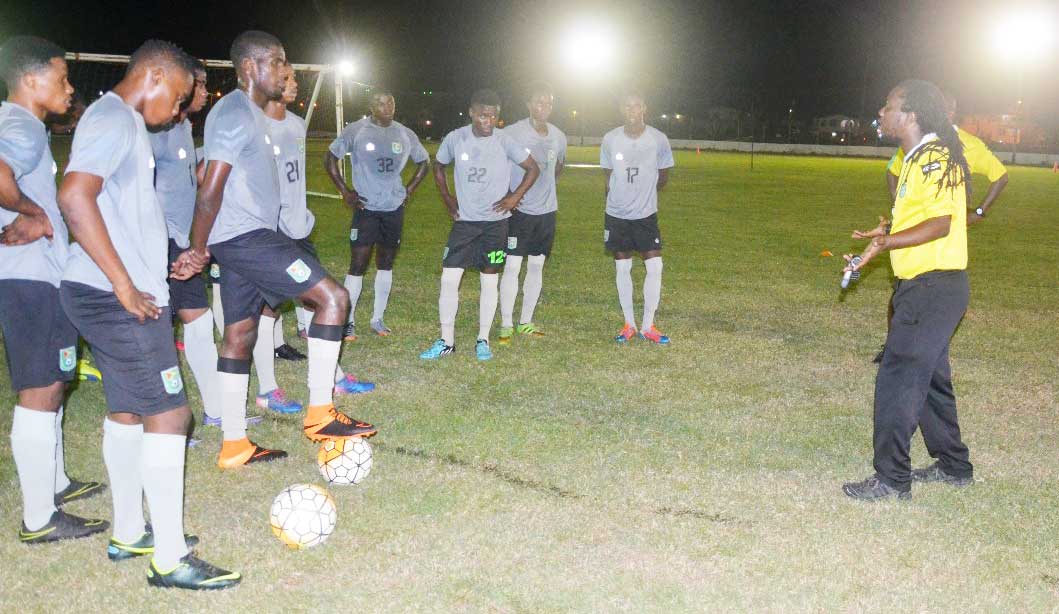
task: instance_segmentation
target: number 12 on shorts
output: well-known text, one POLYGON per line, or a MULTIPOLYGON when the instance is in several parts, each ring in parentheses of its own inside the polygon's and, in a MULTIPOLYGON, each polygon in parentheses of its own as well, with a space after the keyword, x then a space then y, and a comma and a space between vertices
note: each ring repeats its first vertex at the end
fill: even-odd
POLYGON ((490 264, 503 264, 505 261, 505 255, 506 255, 504 250, 496 250, 487 253, 486 255, 488 260, 490 264))

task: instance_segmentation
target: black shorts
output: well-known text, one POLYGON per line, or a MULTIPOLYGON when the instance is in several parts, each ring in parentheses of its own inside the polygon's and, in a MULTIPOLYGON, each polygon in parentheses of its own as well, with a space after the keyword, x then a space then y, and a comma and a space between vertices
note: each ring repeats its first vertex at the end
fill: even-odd
POLYGON ((522 213, 516 209, 509 219, 506 253, 511 256, 520 256, 549 255, 554 241, 556 225, 556 212, 552 212, 538 215, 522 213))
POLYGON ((502 267, 505 260, 505 248, 508 232, 508 219, 480 222, 474 221, 454 221, 443 255, 443 268, 474 268, 479 270, 502 267))
POLYGON ((220 266, 223 276, 218 282, 221 286, 221 297, 225 324, 249 319, 257 320, 265 303, 274 308, 307 292, 329 274, 317 258, 308 252, 295 241, 278 232, 267 229, 258 229, 208 247, 220 266))
POLYGON ((656 214, 637 220, 626 220, 605 214, 604 243, 607 250, 613 252, 640 252, 661 251, 662 243, 656 214))
POLYGON ((44 281, 0 279, 0 329, 3 333, 7 364, 14 391, 51 386, 54 382, 72 382, 76 371, 76 348, 79 334, 67 317, 60 303, 59 289, 44 281))
POLYGON ((387 247, 394 248, 399 247, 402 237, 405 207, 401 206, 397 210, 387 212, 373 211, 366 209, 359 209, 354 212, 350 233, 350 242, 351 248, 370 247, 376 244, 387 247))
POLYGON ((103 388, 110 412, 154 415, 187 405, 174 339, 170 307, 164 307, 158 319, 148 319, 142 324, 121 305, 114 293, 77 283, 64 281, 60 289, 62 306, 71 321, 88 343, 103 378, 103 388))
MULTIPOLYGON (((168 283, 170 295, 170 307, 173 312, 188 309, 205 309, 209 307, 206 292, 206 283, 204 275, 200 273, 186 280, 178 280, 168 277, 168 283)), ((178 246, 174 240, 169 239, 169 264, 171 265, 185 249, 178 246)))

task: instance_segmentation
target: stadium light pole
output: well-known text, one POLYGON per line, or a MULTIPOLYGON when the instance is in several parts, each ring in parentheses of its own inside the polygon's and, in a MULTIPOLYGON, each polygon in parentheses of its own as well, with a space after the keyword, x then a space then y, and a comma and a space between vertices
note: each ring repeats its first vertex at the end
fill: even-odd
POLYGON ((1017 78, 1015 118, 1015 137, 1013 147, 1012 164, 1017 163, 1017 156, 1021 138, 1021 124, 1024 99, 1023 92, 1025 66, 1045 57, 1050 49, 1053 35, 1051 25, 1054 14, 1043 12, 1025 11, 1011 14, 999 20, 993 30, 993 47, 1009 66, 1014 64, 1017 78))
MULTIPOLYGON (((597 19, 585 19, 568 25, 558 47, 561 55, 560 60, 572 80, 582 89, 599 83, 610 75, 614 60, 616 36, 611 28, 597 19)), ((581 144, 584 144, 583 128, 585 124, 583 115, 574 110, 571 115, 579 128, 581 144)))

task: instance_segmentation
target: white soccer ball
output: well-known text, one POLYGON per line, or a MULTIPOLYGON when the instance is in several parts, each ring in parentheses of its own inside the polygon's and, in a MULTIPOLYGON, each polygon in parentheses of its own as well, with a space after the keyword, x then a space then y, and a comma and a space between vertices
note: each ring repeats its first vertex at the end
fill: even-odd
POLYGON ((337 510, 333 499, 326 489, 313 484, 296 484, 286 488, 277 495, 272 504, 270 512, 270 525, 275 535, 286 545, 295 549, 314 547, 324 542, 334 530, 337 522, 337 510))
POLYGON ((371 446, 364 438, 351 438, 339 440, 329 440, 324 442, 319 450, 317 457, 318 468, 325 479, 331 484, 358 484, 368 476, 372 466, 373 458, 371 446))

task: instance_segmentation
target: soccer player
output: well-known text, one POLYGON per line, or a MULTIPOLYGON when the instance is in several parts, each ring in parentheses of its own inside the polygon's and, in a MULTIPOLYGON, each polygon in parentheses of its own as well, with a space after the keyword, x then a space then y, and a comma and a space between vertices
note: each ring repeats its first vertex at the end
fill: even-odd
POLYGON ((501 131, 494 131, 500 112, 500 99, 492 90, 478 90, 472 97, 469 110, 471 124, 450 132, 443 140, 437 153, 433 173, 443 204, 454 221, 444 252, 439 303, 441 338, 419 356, 423 359, 437 359, 455 352, 455 318, 458 310, 459 286, 465 267, 479 268, 481 287, 478 336, 475 356, 482 361, 493 358, 488 339, 498 302, 498 272, 505 259, 505 249, 510 211, 518 205, 540 174, 540 167, 529 153, 501 131), (509 190, 512 163, 521 167, 525 174, 514 191, 509 190), (447 183, 446 168, 452 165, 456 196, 452 196, 447 183))
POLYGON ((17 393, 11 432, 11 448, 21 486, 23 519, 18 538, 24 543, 42 543, 86 536, 106 530, 108 522, 66 514, 60 506, 70 501, 93 496, 105 488, 101 483, 70 480, 65 473, 62 431, 63 401, 67 383, 74 379, 78 334, 61 308, 58 288, 69 253, 68 233, 56 201, 55 165, 43 120, 50 114, 60 115, 68 111, 72 92, 63 50, 51 42, 34 37, 20 36, 9 39, 0 49, 0 76, 7 85, 8 99, 0 105, 0 321, 13 390, 17 393))
POLYGON ((331 144, 325 158, 325 167, 332 181, 353 213, 350 235, 351 260, 344 284, 350 295, 351 306, 344 338, 355 341, 355 313, 373 246, 376 250, 376 274, 374 284, 374 308, 370 326, 377 335, 386 336, 392 333, 383 320, 392 284, 392 269, 402 236, 405 208, 428 171, 429 156, 412 130, 394 120, 395 102, 393 94, 381 87, 373 92, 369 109, 371 116, 348 125, 331 144), (339 164, 345 154, 350 154, 352 166, 352 187, 347 186, 339 170, 339 164), (410 158, 418 167, 407 185, 402 184, 401 173, 410 158))
POLYGON ((857 499, 911 498, 911 482, 941 482, 960 487, 973 483, 973 469, 967 448, 961 439, 949 360, 949 342, 968 305, 966 206, 970 190, 970 174, 959 136, 949 120, 943 95, 934 84, 910 79, 893 88, 879 114, 883 134, 899 139, 905 152, 889 234, 878 229, 855 234, 871 239, 857 266, 848 265, 847 270, 859 269, 888 249, 896 283, 892 300, 894 315, 876 381, 874 416, 874 474, 863 481, 843 485, 844 494, 857 499), (911 439, 917 427, 921 429, 929 454, 938 461, 924 469, 911 470, 909 451, 911 439))
POLYGON ((113 533, 107 555, 115 560, 153 553, 147 576, 149 585, 197 590, 226 588, 240 582, 241 576, 201 561, 187 547, 198 540, 183 533, 184 462, 187 432, 191 418, 175 351, 166 272, 181 280, 200 272, 209 259, 185 253, 168 267, 166 220, 153 188, 155 164, 147 129, 161 130, 178 116, 181 101, 193 92, 195 63, 171 42, 147 41, 131 55, 124 79, 88 108, 77 127, 58 201, 75 240, 60 288, 62 307, 89 344, 102 372, 109 414, 104 421, 103 457, 110 477, 114 508, 113 533), (144 524, 143 496, 150 511, 151 528, 144 524))
POLYGON ((212 253, 220 265, 223 277, 221 288, 225 327, 218 366, 222 387, 222 427, 224 439, 218 465, 224 469, 281 458, 287 453, 258 446, 247 438, 245 421, 251 351, 256 340, 260 314, 265 302, 274 308, 295 297, 314 310, 308 341, 308 374, 309 404, 303 424, 304 435, 315 441, 373 435, 376 430, 372 425, 353 420, 336 410, 333 403, 334 376, 341 347, 343 324, 348 313, 348 293, 330 277, 317 259, 277 231, 280 214, 280 187, 272 136, 263 109, 268 101, 282 97, 286 56, 281 42, 269 33, 248 30, 237 36, 230 51, 240 86, 216 103, 206 119, 204 147, 208 166, 197 196, 190 252, 198 260, 212 253))
MULTIPOLYGON (((553 107, 553 93, 548 84, 536 84, 530 88, 526 104, 530 116, 503 129, 503 133, 509 136, 530 153, 540 166, 541 173, 508 220, 508 234, 504 271, 500 284, 501 327, 498 338, 499 344, 508 344, 516 331, 522 335, 540 337, 544 334, 533 322, 533 316, 542 288, 544 263, 551 250, 554 239, 558 204, 556 190, 556 184, 564 166, 567 145, 566 135, 548 121, 553 107), (516 330, 513 325, 514 304, 518 293, 519 274, 523 258, 527 258, 528 265, 523 288, 523 299, 520 322, 516 330)), ((523 173, 519 167, 512 167, 510 188, 515 190, 522 179, 523 173)))
POLYGON ((660 301, 663 263, 661 255, 662 243, 657 221, 658 195, 668 181, 668 169, 675 165, 668 139, 662 132, 644 123, 647 108, 643 95, 633 92, 623 95, 620 110, 625 120, 624 126, 613 129, 604 136, 601 147, 600 164, 606 174, 604 245, 614 255, 619 302, 626 322, 616 339, 619 343, 627 342, 637 334, 633 307, 632 252, 639 252, 644 262, 646 273, 643 286, 644 308, 640 337, 656 344, 669 344, 669 338, 658 331, 654 324, 654 317, 660 301))

